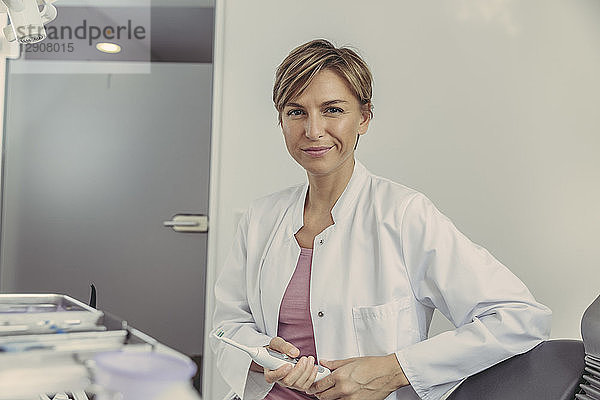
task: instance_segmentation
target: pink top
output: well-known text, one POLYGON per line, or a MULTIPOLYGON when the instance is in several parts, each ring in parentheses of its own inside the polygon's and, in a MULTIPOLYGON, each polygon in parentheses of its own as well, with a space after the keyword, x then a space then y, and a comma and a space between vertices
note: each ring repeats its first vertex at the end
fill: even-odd
MULTIPOLYGON (((301 356, 312 356, 316 358, 316 350, 314 341, 312 321, 310 311, 310 284, 312 249, 301 248, 300 254, 295 271, 289 283, 283 298, 280 309, 278 327, 278 336, 291 343, 299 349, 301 356)), ((276 384, 264 400, 298 400, 315 399, 317 398, 276 384)))

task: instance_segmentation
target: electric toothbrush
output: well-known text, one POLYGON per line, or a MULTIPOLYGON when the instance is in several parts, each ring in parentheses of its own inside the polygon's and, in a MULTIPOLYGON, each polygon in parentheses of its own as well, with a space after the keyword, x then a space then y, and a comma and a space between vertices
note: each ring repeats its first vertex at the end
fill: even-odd
MULTIPOLYGON (((268 369, 274 370, 286 364, 295 365, 298 361, 298 360, 273 350, 266 347, 248 347, 238 343, 229 338, 223 337, 224 331, 221 330, 215 334, 216 337, 224 342, 237 348, 245 352, 258 364, 268 369)), ((331 373, 329 369, 320 365, 317 365, 318 369, 316 379, 315 377, 315 382, 325 377, 331 373)))

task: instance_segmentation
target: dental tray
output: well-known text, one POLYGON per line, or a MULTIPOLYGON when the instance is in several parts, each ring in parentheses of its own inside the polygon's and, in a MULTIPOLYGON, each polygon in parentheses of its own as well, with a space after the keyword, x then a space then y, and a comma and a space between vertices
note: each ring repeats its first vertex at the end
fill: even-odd
MULTIPOLYGON (((4 308, 0 313, 0 324, 5 323, 12 317, 18 316, 19 324, 27 324, 50 317, 55 321, 67 321, 76 316, 86 322, 77 326, 79 331, 68 330, 64 332, 49 330, 45 333, 18 332, 18 334, 0 334, 0 400, 21 400, 46 399, 41 393, 73 392, 81 394, 94 388, 91 384, 93 365, 92 361, 95 354, 108 351, 132 351, 136 352, 167 351, 165 347, 151 337, 134 328, 126 321, 107 312, 100 312, 67 296, 57 295, 0 295, 0 303, 4 308), (50 311, 50 307, 39 308, 40 304, 56 304, 55 311, 50 311), (29 320, 19 313, 38 317, 29 320), (92 327, 86 330, 84 326, 92 327)), ((87 399, 87 396, 80 395, 79 400, 87 399)))
POLYGON ((0 337, 8 335, 22 335, 77 332, 82 331, 105 331, 105 327, 99 324, 104 313, 68 296, 59 294, 0 294, 0 337))

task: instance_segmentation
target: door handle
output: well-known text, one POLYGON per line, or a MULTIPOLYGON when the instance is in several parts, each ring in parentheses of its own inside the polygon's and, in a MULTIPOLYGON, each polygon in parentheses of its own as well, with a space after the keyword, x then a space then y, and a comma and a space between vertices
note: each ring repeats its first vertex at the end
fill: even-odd
POLYGON ((198 226, 199 224, 198 222, 190 221, 178 221, 173 220, 169 221, 164 221, 163 224, 166 227, 189 227, 198 226))
POLYGON ((172 228, 176 232, 208 232, 208 215, 201 215, 183 214, 179 214, 172 217, 171 220, 163 222, 163 226, 172 228))

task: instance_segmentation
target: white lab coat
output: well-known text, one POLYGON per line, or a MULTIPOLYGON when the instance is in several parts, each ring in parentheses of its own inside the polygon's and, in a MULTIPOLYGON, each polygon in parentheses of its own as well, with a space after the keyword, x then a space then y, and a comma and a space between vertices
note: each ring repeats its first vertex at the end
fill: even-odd
MULTIPOLYGON (((527 351, 549 336, 551 311, 536 301, 522 282, 484 249, 469 240, 422 194, 392 181, 372 175, 356 160, 353 174, 345 190, 332 209, 334 223, 315 237, 311 271, 310 304, 317 355, 319 359, 335 360, 358 356, 395 354, 414 390, 423 400, 437 400, 463 379, 514 355, 527 351), (426 339, 434 308, 438 309, 458 328, 426 339)), ((215 287, 216 305, 213 331, 224 330, 226 336, 250 346, 265 346, 277 333, 279 309, 285 291, 294 271, 300 251, 294 235, 303 225, 303 207, 308 186, 307 182, 254 201, 240 221, 231 251, 221 271, 215 287)), ((262 374, 248 371, 250 360, 243 352, 213 340, 219 370, 226 381, 244 399, 263 399, 271 388, 262 374)), ((412 398, 405 389, 392 393, 387 400, 412 398)))

